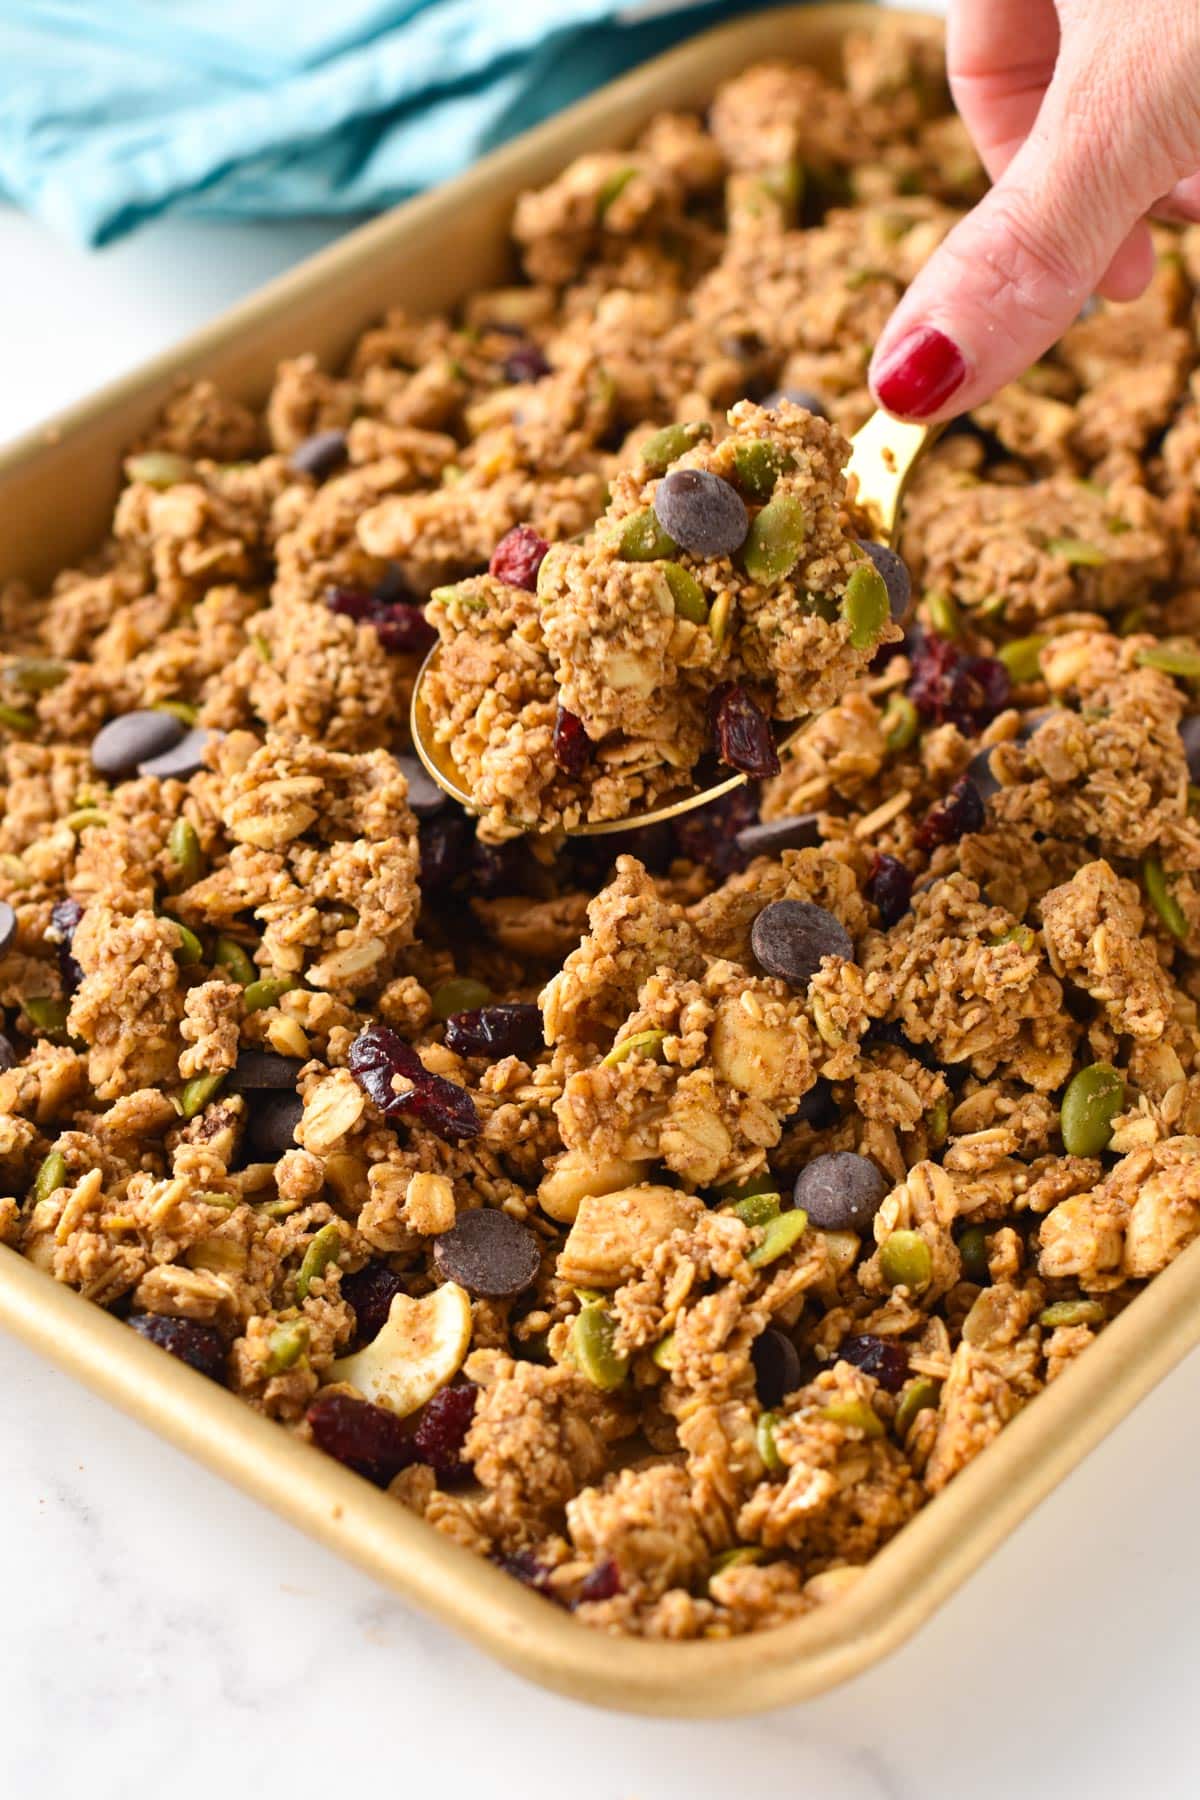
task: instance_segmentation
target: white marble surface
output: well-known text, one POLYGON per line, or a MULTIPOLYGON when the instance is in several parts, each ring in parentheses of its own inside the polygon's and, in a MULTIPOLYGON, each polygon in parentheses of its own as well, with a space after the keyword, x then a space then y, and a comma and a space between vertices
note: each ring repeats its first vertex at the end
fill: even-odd
MULTIPOLYGON (((1193 1797, 1200 1789, 1194 1714, 1200 1683, 1200 1575, 1195 1548, 1200 1496, 1200 1358, 1188 1362, 1061 1489, 915 1641, 877 1670, 805 1709, 712 1726, 617 1719, 539 1693, 485 1660, 14 1345, 0 1339, 0 1541, 7 1554, 0 1628, 0 1796, 10 1799, 189 1800, 279 1792, 293 1799, 406 1791, 415 1780, 441 1797, 566 1793, 579 1800, 694 1800, 766 1793, 834 1800, 1012 1800, 1013 1795, 1193 1797)), ((323 229, 160 227, 92 259, 58 246, 27 222, 0 211, 0 437, 6 437, 164 344, 324 238, 323 229)))

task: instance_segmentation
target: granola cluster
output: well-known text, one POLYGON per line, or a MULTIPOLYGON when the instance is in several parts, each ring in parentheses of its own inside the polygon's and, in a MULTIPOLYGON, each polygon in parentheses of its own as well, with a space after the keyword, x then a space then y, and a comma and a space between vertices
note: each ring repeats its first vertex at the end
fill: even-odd
POLYGON ((659 117, 629 151, 586 156, 515 210, 524 283, 472 297, 453 320, 386 315, 335 372, 303 356, 282 365, 261 415, 201 383, 180 393, 129 459, 109 541, 44 592, 0 588, 0 1240, 597 1630, 717 1638, 772 1626, 830 1602, 1200 1231, 1200 457, 1200 228, 1159 235, 1157 275, 1142 301, 1090 308, 1044 362, 941 440, 915 477, 902 547, 916 595, 907 619, 884 616, 841 472, 847 434, 868 414, 867 352, 902 288, 981 185, 927 38, 885 21, 847 42, 842 82, 779 62, 736 76, 703 115, 659 117), (621 816, 771 716, 807 719, 781 766, 700 813, 612 840, 563 837, 584 817, 621 816), (480 801, 474 821, 430 786, 405 737, 415 669, 441 633, 441 724, 480 801), (685 549, 659 517, 704 495, 703 545, 745 517, 735 549, 685 549))

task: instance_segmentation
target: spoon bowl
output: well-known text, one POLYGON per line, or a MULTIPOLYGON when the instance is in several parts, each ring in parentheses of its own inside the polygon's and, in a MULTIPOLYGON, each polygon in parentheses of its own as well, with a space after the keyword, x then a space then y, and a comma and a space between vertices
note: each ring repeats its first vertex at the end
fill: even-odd
MULTIPOLYGON (((846 474, 854 479, 856 503, 871 516, 874 541, 890 547, 896 534, 904 490, 920 456, 936 434, 936 429, 900 421, 877 410, 853 437, 846 474)), ((440 642, 430 650, 420 669, 413 691, 410 725, 414 748, 429 775, 449 797, 472 812, 471 795, 447 745, 439 741, 427 700, 427 677, 437 667, 441 649, 440 642)), ((737 771, 705 787, 686 786, 646 811, 577 826, 569 835, 577 837, 604 836, 666 821, 719 799, 745 783, 748 777, 737 771)), ((785 750, 809 721, 808 716, 790 724, 776 742, 778 750, 785 750)))

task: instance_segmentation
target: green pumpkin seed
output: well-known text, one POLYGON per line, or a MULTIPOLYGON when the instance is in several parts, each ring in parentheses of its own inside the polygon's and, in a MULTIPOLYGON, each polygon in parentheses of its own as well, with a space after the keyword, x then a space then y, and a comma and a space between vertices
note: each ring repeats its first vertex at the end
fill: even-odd
POLYGON ((0 703, 0 727, 18 734, 28 734, 36 730, 37 720, 33 714, 5 703, 0 703))
POLYGON ((616 1066, 631 1058, 642 1055, 658 1060, 663 1060, 657 1053, 668 1033, 664 1030, 654 1029, 635 1033, 614 1045, 602 1060, 601 1066, 616 1066))
POLYGON ((807 1227, 807 1214, 802 1208, 794 1208, 769 1219, 762 1228, 762 1239, 756 1248, 749 1253, 746 1259, 749 1266, 756 1268, 765 1267, 787 1253, 802 1236, 807 1227))
POLYGON ((732 618, 733 598, 730 590, 724 590, 718 596, 711 608, 708 620, 708 627, 715 648, 720 650, 728 637, 732 618))
POLYGON ((165 490, 178 483, 190 480, 194 474, 192 462, 180 455, 165 451, 152 451, 130 455, 125 462, 125 473, 128 481, 146 484, 161 490, 165 490))
POLYGON ((672 1331, 656 1344, 651 1353, 651 1360, 659 1367, 670 1372, 678 1366, 676 1334, 672 1331))
POLYGON ((59 1151, 52 1151, 47 1155, 38 1168, 31 1191, 31 1199, 36 1204, 46 1200, 58 1189, 65 1185, 68 1172, 65 1157, 59 1151))
POLYGON ((1106 1313, 1102 1304, 1094 1300, 1076 1299, 1052 1303, 1040 1313, 1038 1321, 1042 1326, 1053 1329, 1060 1326, 1101 1325, 1106 1321, 1106 1313))
POLYGON ((728 1182, 717 1185, 715 1192, 720 1199, 730 1201, 739 1201, 757 1195, 765 1194, 778 1195, 778 1182, 768 1169, 759 1174, 742 1181, 728 1182))
POLYGON ((756 1227, 765 1225, 781 1213, 780 1198, 776 1192, 765 1192, 748 1196, 735 1202, 725 1209, 732 1213, 748 1226, 756 1227))
POLYGON ((439 985, 434 991, 431 998, 434 1018, 443 1023, 455 1014, 479 1008, 489 1003, 493 997, 492 990, 483 982, 466 977, 455 977, 439 985))
POLYGON ((774 496, 752 519, 742 550, 742 561, 746 574, 759 585, 769 586, 785 578, 795 567, 802 553, 808 530, 808 519, 803 503, 793 495, 782 493, 774 496))
POLYGON ((68 1000, 42 996, 35 996, 22 1001, 23 1010, 37 1029, 52 1040, 62 1042, 65 1034, 70 1007, 68 1000))
POLYGON ((765 1551, 761 1545, 739 1545, 725 1551, 716 1557, 712 1564, 709 1577, 710 1582, 725 1571, 731 1568, 758 1564, 764 1559, 765 1551))
POLYGON ((625 165, 612 172, 604 181, 597 193, 597 211, 599 219, 603 219, 609 208, 637 173, 636 165, 625 165))
POLYGON ((644 508, 630 515, 621 522, 617 542, 617 554, 622 560, 648 561, 672 558, 679 547, 661 525, 653 508, 644 508))
POLYGON ((925 605, 931 627, 939 637, 954 640, 961 636, 961 620, 957 605, 950 594, 942 590, 932 590, 925 595, 925 605))
POLYGON ((1012 640, 998 648, 996 653, 1014 683, 1033 682, 1041 677, 1040 658, 1042 649, 1049 641, 1047 634, 1035 634, 1012 640))
POLYGON ((69 672, 67 665, 55 659, 43 658, 23 658, 12 664, 6 671, 6 677, 25 693, 37 693, 51 690, 65 680, 69 672))
POLYGON ((913 1291, 919 1291, 929 1284, 932 1274, 932 1256, 928 1245, 918 1232, 910 1230, 898 1230, 889 1235, 880 1248, 880 1270, 889 1287, 904 1286, 913 1291))
POLYGON ((170 922, 174 925, 180 936, 180 944, 174 953, 177 961, 184 966, 190 966, 200 963, 204 958, 204 947, 199 937, 187 926, 172 918, 170 922))
POLYGON ((982 1286, 991 1284, 987 1253, 986 1231, 983 1225, 973 1225, 963 1230, 957 1241, 964 1277, 971 1282, 982 1286))
POLYGON ((581 1309, 572 1326, 571 1347, 576 1364, 588 1381, 603 1391, 611 1391, 621 1386, 627 1377, 629 1360, 615 1350, 616 1322, 603 1304, 587 1304, 581 1309))
POLYGON ((770 1411, 760 1413, 756 1426, 756 1447, 761 1460, 769 1474, 781 1474, 785 1466, 776 1444, 775 1433, 778 1422, 778 1415, 770 1411))
POLYGON ((761 171, 758 177, 759 183, 771 200, 784 209, 789 216, 794 217, 804 196, 806 181, 805 166, 798 160, 794 159, 787 162, 761 171))
POLYGON ((931 1377, 919 1376, 906 1387, 899 1401, 894 1418, 894 1425, 897 1437, 902 1441, 906 1439, 912 1423, 920 1412, 937 1407, 941 1385, 931 1377))
POLYGON ((638 452, 642 465, 649 474, 657 476, 664 474, 671 464, 683 456, 700 441, 712 439, 712 427, 707 421, 699 420, 668 425, 653 433, 641 445, 638 452))
POLYGON ((873 563, 863 562, 850 573, 841 607, 842 614, 850 628, 850 644, 857 649, 868 649, 875 645, 890 616, 890 607, 886 584, 873 563))
POLYGON ((1172 892, 1169 884, 1173 877, 1166 872, 1157 858, 1146 856, 1141 863, 1142 880, 1147 894, 1156 913, 1171 934, 1181 942, 1188 937, 1188 923, 1185 913, 1172 892))
POLYGON ((310 1329, 306 1321, 296 1320, 277 1325, 267 1340, 268 1355, 263 1370, 269 1376, 280 1374, 295 1366, 306 1353, 310 1342, 310 1329))
POLYGON ((764 503, 770 499, 781 473, 794 467, 795 461, 791 453, 767 439, 757 439, 739 444, 734 448, 733 463, 736 481, 744 495, 753 502, 764 503))
POLYGON ((1071 565, 1082 566, 1103 566, 1109 559, 1106 551, 1084 540, 1068 536, 1051 538, 1047 543, 1046 547, 1049 552, 1061 557, 1071 565))
POLYGON ((822 1416, 836 1424, 859 1429, 867 1439, 884 1436, 884 1425, 872 1406, 867 1401, 852 1399, 844 1401, 835 1401, 822 1408, 822 1416))
POLYGON ((1192 645, 1184 643, 1169 643, 1165 642, 1136 652, 1135 659, 1139 665, 1185 679, 1200 679, 1200 652, 1192 645))
POLYGON ((177 718, 186 726, 190 727, 196 724, 198 717, 198 708, 193 704, 178 700, 163 700, 155 703, 152 710, 166 712, 177 718))
POLYGON ((990 937, 989 942, 994 948, 1010 942, 1017 944, 1023 951, 1029 952, 1034 949, 1036 942, 1036 935, 1032 928, 1020 922, 1005 931, 990 937))
POLYGON ((920 718, 916 706, 906 694, 896 692, 890 696, 881 720, 886 746, 889 752, 897 753, 909 747, 915 742, 920 730, 920 718))
POLYGON ((670 590, 676 614, 680 617, 698 626, 704 626, 709 620, 709 608, 702 588, 688 570, 678 563, 669 561, 662 564, 662 572, 670 590))
POLYGON ((203 874, 203 859, 199 837, 194 827, 186 818, 180 817, 173 822, 168 836, 167 849, 177 869, 176 881, 181 888, 191 887, 203 874))
POLYGON ((215 966, 224 969, 233 981, 245 989, 254 982, 257 972, 253 962, 244 947, 229 935, 219 934, 215 942, 212 959, 215 966))
POLYGON ((337 1259, 342 1245, 342 1235, 339 1225, 334 1221, 330 1221, 319 1230, 308 1243, 301 1263, 296 1282, 296 1297, 302 1301, 308 1296, 312 1283, 322 1276, 327 1266, 337 1259))
POLYGON ((944 1143, 948 1134, 949 1124, 949 1102, 944 1095, 937 1100, 925 1115, 925 1130, 929 1144, 935 1148, 944 1143))
POLYGON ((94 807, 82 807, 67 815, 63 822, 72 831, 79 833, 88 828, 107 824, 107 814, 101 809, 94 807))
POLYGON ((197 1116, 215 1096, 225 1080, 225 1071, 199 1075, 186 1082, 176 1103, 183 1118, 189 1120, 197 1116))
POLYGON ((246 987, 243 997, 244 1010, 248 1013, 272 1007, 286 994, 298 988, 300 984, 292 977, 260 977, 246 987))
POLYGON ((1118 1071, 1107 1063, 1096 1063, 1079 1071, 1068 1084, 1061 1105, 1060 1126, 1064 1147, 1069 1155, 1095 1157, 1107 1149, 1111 1139, 1113 1119, 1124 1109, 1125 1083, 1118 1071))

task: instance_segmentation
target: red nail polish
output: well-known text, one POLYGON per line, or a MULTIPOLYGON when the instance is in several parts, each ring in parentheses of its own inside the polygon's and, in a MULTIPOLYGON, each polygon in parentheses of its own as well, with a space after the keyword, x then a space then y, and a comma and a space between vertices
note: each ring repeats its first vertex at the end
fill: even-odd
POLYGON ((886 410, 904 417, 923 419, 943 406, 961 385, 967 375, 967 364, 957 345, 941 331, 925 325, 907 334, 894 349, 876 378, 875 387, 879 401, 886 410))

